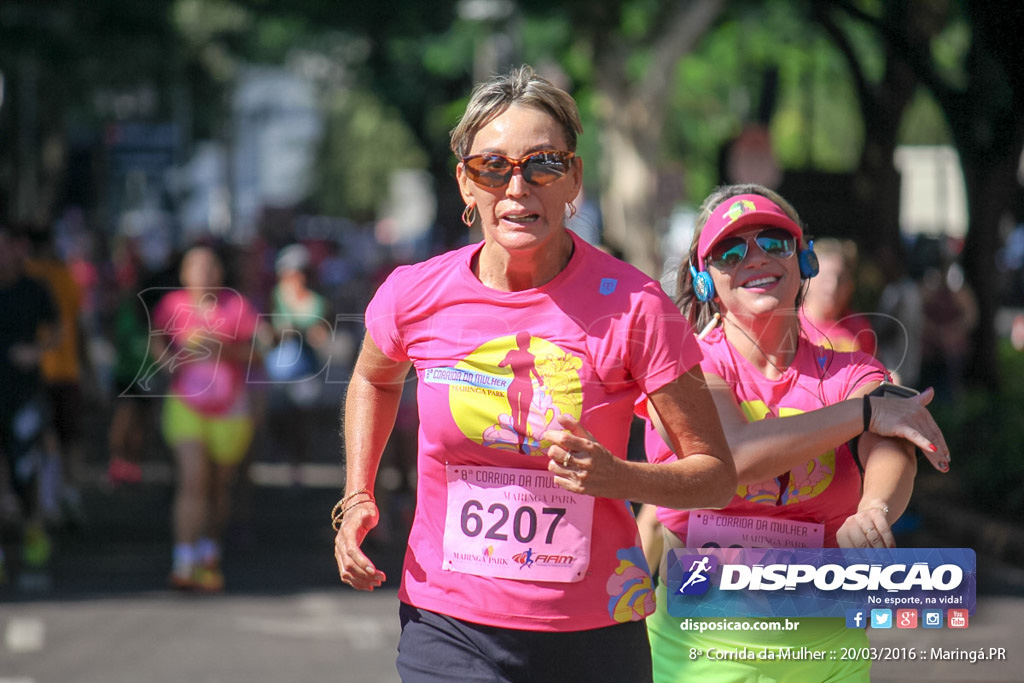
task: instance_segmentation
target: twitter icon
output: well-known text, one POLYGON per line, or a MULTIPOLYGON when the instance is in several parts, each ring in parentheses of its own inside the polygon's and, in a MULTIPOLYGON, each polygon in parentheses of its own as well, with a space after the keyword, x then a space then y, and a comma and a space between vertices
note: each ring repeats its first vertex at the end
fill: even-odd
POLYGON ((892 611, 889 609, 871 609, 871 627, 877 629, 892 629, 892 611))

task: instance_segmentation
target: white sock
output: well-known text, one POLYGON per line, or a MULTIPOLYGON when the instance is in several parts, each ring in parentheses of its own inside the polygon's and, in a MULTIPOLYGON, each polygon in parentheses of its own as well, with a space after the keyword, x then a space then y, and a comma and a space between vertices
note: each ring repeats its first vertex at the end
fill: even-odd
POLYGON ((173 569, 174 573, 183 576, 191 573, 193 567, 195 566, 197 554, 193 544, 185 543, 179 543, 174 545, 173 554, 173 569))
POLYGON ((221 556, 219 543, 212 539, 208 538, 200 538, 195 546, 198 561, 205 565, 220 563, 219 562, 221 556))

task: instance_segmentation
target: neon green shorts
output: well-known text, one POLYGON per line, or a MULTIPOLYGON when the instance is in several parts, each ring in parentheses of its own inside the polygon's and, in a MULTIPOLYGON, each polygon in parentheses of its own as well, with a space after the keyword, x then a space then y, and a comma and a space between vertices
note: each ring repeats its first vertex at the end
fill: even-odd
POLYGON ((233 465, 239 463, 244 457, 252 441, 254 429, 252 418, 246 414, 236 414, 219 417, 204 416, 189 407, 179 398, 171 396, 165 399, 162 416, 162 430, 166 441, 173 448, 185 442, 200 442, 205 448, 211 459, 218 465, 233 465))
POLYGON ((667 611, 667 596, 664 584, 659 584, 656 594, 658 609, 646 620, 651 644, 655 683, 681 683, 685 681, 697 681, 717 683, 804 683, 808 681, 851 682, 869 682, 871 661, 858 658, 843 659, 844 648, 861 648, 869 645, 865 629, 847 628, 842 618, 739 619, 683 619, 670 616, 667 611), (695 625, 719 626, 718 630, 681 629, 683 621, 695 625), (774 622, 780 630, 769 630, 774 622))

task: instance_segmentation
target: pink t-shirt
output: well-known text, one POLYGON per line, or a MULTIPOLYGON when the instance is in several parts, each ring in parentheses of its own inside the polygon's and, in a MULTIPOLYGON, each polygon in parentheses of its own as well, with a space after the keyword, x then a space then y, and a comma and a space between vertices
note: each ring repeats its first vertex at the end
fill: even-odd
POLYGON ((171 374, 171 393, 199 412, 211 416, 239 413, 245 409, 246 363, 229 360, 221 354, 225 344, 251 341, 255 333, 258 315, 248 300, 235 290, 228 288, 217 288, 209 292, 197 303, 186 289, 172 290, 159 301, 153 315, 154 332, 168 335, 173 343, 156 363, 171 374))
POLYGON ((613 455, 625 459, 633 404, 640 393, 659 389, 699 362, 700 356, 691 328, 654 280, 572 235, 576 249, 565 269, 542 287, 515 293, 486 288, 471 272, 470 261, 481 245, 470 245, 416 265, 397 268, 384 282, 366 311, 367 332, 388 358, 413 362, 418 378, 418 501, 403 569, 399 598, 415 606, 473 622, 502 627, 547 631, 583 630, 643 618, 655 609, 652 585, 628 502, 582 496, 574 502, 549 481, 547 447, 541 436, 563 412, 573 414, 613 455), (590 516, 592 533, 579 533, 590 559, 577 578, 566 579, 557 564, 577 553, 551 554, 547 549, 558 516, 545 506, 569 508, 569 515, 590 516), (461 485, 468 474, 493 485, 479 501, 461 485), (531 492, 512 485, 525 481, 543 482, 531 492))
POLYGON ((840 351, 861 351, 874 357, 877 349, 877 336, 866 316, 851 312, 847 313, 835 322, 813 319, 801 308, 800 317, 802 332, 815 344, 840 351))
MULTIPOLYGON (((839 352, 812 345, 802 336, 793 362, 779 380, 768 380, 728 342, 720 326, 699 342, 704 357, 701 365, 705 375, 715 375, 725 380, 748 421, 789 416, 811 411, 849 398, 856 388, 866 383, 886 379, 885 370, 878 361, 860 352, 839 352)), ((766 481, 740 485, 731 503, 718 514, 781 519, 824 525, 823 547, 836 547, 836 533, 847 517, 855 512, 860 498, 861 478, 857 464, 847 443, 809 460, 805 465, 766 481)), ((658 508, 658 516, 662 523, 686 542, 692 512, 658 508)), ((653 462, 669 461, 677 458, 649 423, 645 436, 648 458, 653 462)), ((756 524, 749 528, 756 531, 756 524)))

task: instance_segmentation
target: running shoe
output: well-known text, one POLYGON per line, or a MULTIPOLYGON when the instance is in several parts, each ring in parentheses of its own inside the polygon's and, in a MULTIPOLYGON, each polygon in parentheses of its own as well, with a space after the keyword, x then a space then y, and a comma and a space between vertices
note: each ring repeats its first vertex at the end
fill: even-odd
POLYGON ((223 574, 219 566, 215 565, 200 566, 193 576, 195 582, 196 590, 205 593, 221 593, 224 589, 224 579, 223 574))
POLYGON ((224 591, 224 578, 219 566, 210 566, 196 566, 186 571, 175 571, 171 573, 169 580, 170 585, 173 589, 187 592, 206 593, 219 593, 224 591))
POLYGON ((168 580, 170 587, 176 590, 189 591, 194 590, 195 586, 194 577, 197 569, 194 564, 181 564, 175 563, 168 580))

